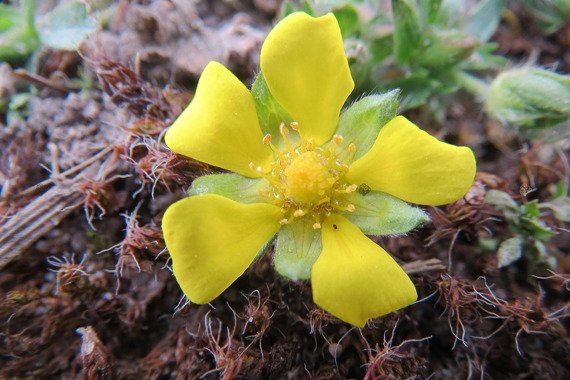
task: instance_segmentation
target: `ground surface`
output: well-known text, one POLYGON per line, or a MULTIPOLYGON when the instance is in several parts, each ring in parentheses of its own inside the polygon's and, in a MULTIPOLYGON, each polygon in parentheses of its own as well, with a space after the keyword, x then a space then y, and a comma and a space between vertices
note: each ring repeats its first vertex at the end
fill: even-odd
MULTIPOLYGON (((423 126, 442 139, 474 148, 480 173, 467 198, 447 207, 429 209, 433 222, 405 236, 377 240, 402 263, 406 263, 423 302, 374 321, 361 330, 340 322, 313 305, 309 283, 290 283, 277 276, 271 265, 270 252, 209 306, 179 304, 182 294, 170 271, 159 222, 167 205, 182 197, 194 177, 216 169, 171 154, 161 142, 161 134, 193 96, 192 92, 203 66, 212 59, 222 62, 249 84, 257 68, 259 49, 279 6, 271 0, 209 2, 205 1, 115 1, 113 22, 82 45, 81 54, 46 51, 42 53, 37 75, 47 79, 43 84, 16 73, 7 65, 1 65, 0 95, 7 98, 31 82, 36 86, 20 119, 1 119, 0 138, 2 185, 0 228, 2 273, 0 277, 0 378, 319 378, 430 378, 561 379, 570 377, 570 340, 568 334, 568 275, 570 268, 568 227, 549 219, 552 228, 566 228, 548 243, 548 249, 559 257, 557 268, 529 280, 526 260, 498 270, 496 250, 484 250, 476 243, 482 236, 509 237, 511 233, 501 214, 483 201, 486 192, 494 187, 514 194, 518 200, 547 198, 550 186, 568 175, 568 149, 553 154, 552 146, 529 142, 505 131, 482 115, 479 105, 460 95, 450 109, 445 127, 423 126), (426 266, 423 260, 440 259, 444 266, 426 266), (521 185, 537 189, 532 193, 520 195, 521 185)), ((530 28, 517 34, 505 23, 495 37, 501 53, 521 62, 530 57, 543 64, 557 63, 562 73, 570 70, 570 29, 565 29, 554 38, 540 37, 530 28)), ((409 114, 417 120, 424 118, 421 108, 409 114)))

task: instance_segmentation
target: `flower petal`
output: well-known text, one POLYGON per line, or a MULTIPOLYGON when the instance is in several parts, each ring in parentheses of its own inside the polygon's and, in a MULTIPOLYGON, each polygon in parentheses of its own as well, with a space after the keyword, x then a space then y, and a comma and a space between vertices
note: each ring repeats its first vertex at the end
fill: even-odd
POLYGON ((344 49, 339 25, 332 13, 316 18, 300 12, 291 14, 278 23, 268 36, 261 49, 260 66, 268 87, 274 97, 300 125, 300 132, 304 138, 313 138, 317 144, 322 144, 332 136, 338 121, 340 110, 354 86, 344 49))
POLYGON ((315 303, 340 319, 356 326, 363 327, 368 319, 384 315, 404 307, 414 302, 417 298, 415 286, 400 266, 379 246, 366 237, 357 227, 340 215, 332 215, 324 221, 322 233, 323 251, 313 266, 311 279, 314 299, 315 303))
POLYGON ((273 156, 269 148, 262 144, 262 134, 258 121, 254 102, 252 96, 245 86, 227 69, 218 62, 210 62, 204 70, 199 81, 194 99, 168 130, 165 137, 165 141, 169 148, 175 152, 249 177, 259 177, 259 173, 249 167, 251 161, 257 166, 263 166, 269 163, 273 156))
POLYGON ((351 165, 347 177, 351 181, 358 184, 365 184, 374 190, 385 192, 408 202, 426 205, 440 205, 452 202, 462 197, 469 190, 475 176, 476 164, 473 153, 468 147, 458 147, 440 141, 419 128, 402 116, 398 116, 382 128, 377 139, 370 151, 351 165))
POLYGON ((235 281, 249 266, 262 246, 279 230, 281 213, 278 207, 261 203, 244 205, 218 195, 207 194, 205 195, 188 197, 175 203, 168 208, 163 218, 162 227, 166 244, 172 259, 174 274, 180 286, 190 301, 201 304, 209 302, 219 295, 235 281))

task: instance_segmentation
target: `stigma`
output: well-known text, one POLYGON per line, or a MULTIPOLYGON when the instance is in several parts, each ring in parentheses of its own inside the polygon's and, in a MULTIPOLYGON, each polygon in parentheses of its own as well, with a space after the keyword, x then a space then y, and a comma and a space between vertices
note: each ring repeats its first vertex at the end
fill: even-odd
POLYGON ((270 189, 263 193, 268 202, 280 206, 283 213, 282 225, 288 224, 299 218, 312 218, 312 225, 314 229, 319 229, 326 218, 333 213, 343 213, 355 211, 355 206, 346 199, 347 195, 357 190, 358 186, 347 181, 345 177, 357 147, 352 143, 345 146, 343 137, 339 135, 334 135, 329 142, 320 146, 315 144, 313 139, 304 139, 299 132, 301 127, 298 122, 291 122, 288 127, 282 122, 279 129, 283 144, 283 148, 279 149, 272 143, 272 137, 269 133, 263 137, 262 143, 272 149, 274 158, 269 167, 262 168, 250 162, 250 167, 255 170, 270 183, 270 189), (339 158, 343 149, 348 153, 345 160, 339 158))

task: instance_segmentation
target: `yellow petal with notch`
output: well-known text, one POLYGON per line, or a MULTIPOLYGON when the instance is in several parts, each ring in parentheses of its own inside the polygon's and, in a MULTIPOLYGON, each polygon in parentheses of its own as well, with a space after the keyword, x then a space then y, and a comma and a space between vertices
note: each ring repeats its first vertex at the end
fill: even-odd
POLYGON ((400 266, 379 246, 365 236, 356 226, 340 215, 332 215, 323 222, 322 233, 323 251, 313 266, 311 278, 314 299, 315 303, 336 317, 355 326, 363 327, 368 319, 384 315, 409 305, 417 299, 417 295, 415 287, 410 279, 400 266))
POLYGON ((476 162, 472 151, 467 147, 459 147, 442 142, 419 128, 401 115, 392 120, 382 128, 373 146, 366 154, 351 165, 347 177, 352 182, 358 184, 365 184, 374 190, 385 192, 408 202, 425 205, 441 205, 455 201, 465 195, 473 183, 476 170, 476 162))
POLYGON ((260 177, 259 173, 249 167, 252 161, 256 166, 265 166, 270 162, 273 156, 269 148, 262 144, 262 134, 258 121, 253 97, 244 85, 226 68, 218 62, 210 62, 204 70, 200 78, 195 95, 192 101, 168 130, 165 137, 166 144, 173 151, 179 154, 250 177, 260 177))
POLYGON ((263 203, 249 204, 242 204, 218 195, 208 194, 189 197, 175 203, 168 208, 162 220, 162 227, 167 248, 171 256, 174 275, 183 291, 190 301, 200 304, 207 303, 217 297, 235 281, 251 264, 262 246, 277 233, 280 227, 279 221, 282 214, 278 207, 263 203))
POLYGON ((330 138, 336 128, 341 108, 354 87, 343 44, 340 28, 333 14, 315 18, 301 12, 291 14, 278 23, 266 39, 261 49, 260 66, 270 92, 280 104, 300 125, 300 133, 305 138, 313 138, 317 144, 322 144, 330 138))

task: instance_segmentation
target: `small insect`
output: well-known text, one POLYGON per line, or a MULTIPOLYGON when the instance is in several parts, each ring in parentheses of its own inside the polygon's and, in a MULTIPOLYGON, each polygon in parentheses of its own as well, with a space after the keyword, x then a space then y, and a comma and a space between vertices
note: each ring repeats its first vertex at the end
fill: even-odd
POLYGON ((530 193, 531 193, 537 190, 535 189, 537 188, 533 188, 530 186, 522 184, 520 188, 520 194, 525 197, 530 193))
POLYGON ((339 229, 338 228, 336 224, 334 224, 332 225, 335 230, 339 229))
POLYGON ((370 192, 371 190, 371 189, 367 184, 363 183, 364 184, 360 184, 357 188, 357 191, 362 195, 364 196, 370 192))

